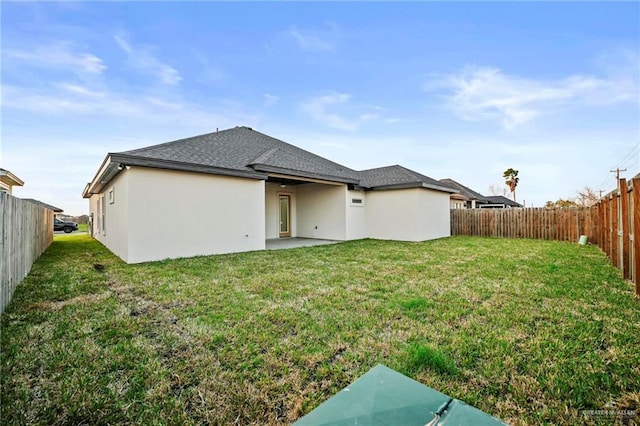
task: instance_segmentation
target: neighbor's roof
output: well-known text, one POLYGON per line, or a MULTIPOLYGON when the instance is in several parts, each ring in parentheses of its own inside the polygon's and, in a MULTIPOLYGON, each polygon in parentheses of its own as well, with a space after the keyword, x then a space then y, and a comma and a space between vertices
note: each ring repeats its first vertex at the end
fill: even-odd
POLYGON ((499 195, 495 196, 487 196, 485 197, 489 203, 494 204, 502 204, 513 207, 522 207, 522 205, 506 197, 499 195))
POLYGON ((438 181, 450 187, 457 189, 461 194, 465 196, 469 199, 472 200, 487 201, 486 197, 479 193, 465 186, 450 178, 442 179, 438 181))
POLYGON ((83 193, 85 197, 93 193, 97 193, 127 165, 235 176, 257 179, 267 179, 270 174, 275 174, 344 183, 367 189, 376 189, 402 187, 424 187, 452 193, 456 191, 428 177, 399 166, 361 171, 356 171, 285 142, 256 131, 248 127, 236 127, 230 129, 123 152, 109 154, 92 182, 88 184, 83 193))
POLYGON ((414 187, 422 187, 450 193, 454 193, 457 191, 429 177, 416 172, 399 165, 377 168, 360 171, 361 181, 360 186, 373 189, 390 189, 414 187))
POLYGON ((53 212, 58 213, 62 213, 63 209, 57 207, 40 201, 38 200, 27 198, 23 198, 23 200, 36 204, 53 211, 53 212))
POLYGON ((0 168, 0 180, 1 182, 11 186, 23 186, 24 182, 22 180, 6 169, 0 168))

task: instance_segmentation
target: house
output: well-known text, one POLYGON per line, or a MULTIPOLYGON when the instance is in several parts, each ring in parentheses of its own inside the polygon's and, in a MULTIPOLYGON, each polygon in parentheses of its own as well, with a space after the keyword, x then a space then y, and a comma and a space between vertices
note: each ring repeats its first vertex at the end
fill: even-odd
POLYGON ((480 206, 482 208, 520 208, 524 206, 506 197, 498 195, 499 196, 486 196, 488 203, 480 206))
POLYGON ((0 168, 0 192, 6 192, 12 195, 13 186, 23 186, 24 182, 12 173, 10 171, 0 168))
POLYGON ((354 170, 247 127, 238 127, 125 152, 108 154, 92 181, 86 185, 82 196, 89 199, 90 214, 93 219, 93 236, 126 262, 133 263, 163 259, 266 249, 267 239, 298 237, 344 241, 366 238, 420 241, 450 236, 449 195, 456 191, 431 178, 397 165, 361 171, 354 170))
POLYGON ((444 184, 459 191, 458 193, 452 194, 450 203, 452 209, 457 208, 480 208, 482 204, 487 204, 488 202, 487 198, 481 194, 469 188, 450 178, 440 179, 439 181, 444 184), (465 206, 462 206, 463 202, 465 206))
POLYGON ((468 198, 460 193, 453 193, 450 197, 450 209, 463 209, 467 208, 467 204, 469 200, 468 198))

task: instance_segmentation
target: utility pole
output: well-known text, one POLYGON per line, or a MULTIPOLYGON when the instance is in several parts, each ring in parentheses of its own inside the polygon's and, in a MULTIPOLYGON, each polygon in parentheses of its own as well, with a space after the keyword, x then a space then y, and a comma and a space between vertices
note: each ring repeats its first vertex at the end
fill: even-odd
POLYGON ((621 169, 617 168, 614 170, 610 170, 611 173, 615 172, 616 174, 616 188, 619 192, 620 186, 620 180, 619 182, 620 176, 620 172, 627 171, 627 169, 621 169))
POLYGON ((627 169, 621 169, 617 168, 614 170, 610 170, 611 173, 615 172, 616 174, 616 180, 618 183, 620 176, 620 172, 627 171, 627 169))

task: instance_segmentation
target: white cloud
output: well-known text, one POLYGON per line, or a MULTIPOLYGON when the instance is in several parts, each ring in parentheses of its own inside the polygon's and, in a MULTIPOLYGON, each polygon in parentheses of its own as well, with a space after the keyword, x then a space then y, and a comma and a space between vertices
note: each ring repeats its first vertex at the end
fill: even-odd
POLYGON ((96 98, 102 98, 106 96, 104 92, 95 91, 83 86, 76 84, 64 82, 59 82, 54 85, 64 90, 73 94, 80 95, 87 97, 96 98))
POLYGON ((591 106, 606 105, 616 102, 638 99, 638 89, 637 78, 623 80, 614 78, 585 75, 574 75, 558 80, 538 80, 505 74, 500 69, 488 67, 468 67, 461 72, 439 77, 425 84, 423 89, 428 92, 442 87, 450 92, 446 97, 450 109, 461 118, 468 121, 494 120, 498 122, 506 129, 512 129, 530 121, 545 113, 566 105, 587 105, 591 106))
POLYGON ((201 66, 200 81, 208 84, 219 85, 223 83, 227 80, 227 76, 223 69, 219 66, 211 63, 207 55, 203 52, 197 49, 191 49, 194 58, 201 66))
POLYGON ((268 93, 263 95, 265 99, 264 104, 265 107, 269 107, 274 105, 279 101, 279 97, 274 95, 268 94, 268 93))
POLYGON ((303 105, 303 110, 309 114, 314 119, 330 127, 351 131, 356 130, 357 126, 357 123, 344 118, 335 113, 331 113, 327 111, 328 107, 345 104, 351 99, 351 95, 342 93, 334 93, 332 94, 316 97, 309 100, 303 105))
POLYGON ((8 85, 2 85, 2 108, 12 109, 63 117, 72 114, 98 117, 135 118, 140 122, 160 126, 170 122, 179 127, 196 127, 206 129, 215 126, 221 127, 256 121, 255 117, 242 112, 242 106, 234 106, 227 103, 223 105, 216 101, 206 107, 186 104, 179 100, 171 97, 165 97, 160 94, 145 95, 138 92, 132 93, 94 90, 74 83, 59 82, 46 87, 32 88, 8 85))
POLYGON ((70 43, 56 42, 32 49, 26 50, 14 49, 10 49, 5 52, 8 58, 15 60, 26 62, 31 66, 42 68, 46 68, 63 69, 79 73, 100 74, 107 68, 100 58, 90 53, 77 51, 70 43))
POLYGON ((302 51, 311 52, 331 52, 335 50, 335 43, 331 40, 335 38, 335 28, 332 28, 330 32, 323 32, 307 30, 301 30, 295 27, 291 27, 286 33, 289 37, 293 39, 302 51))
POLYGON ((162 62, 153 55, 150 48, 146 47, 132 47, 130 43, 120 36, 116 35, 114 38, 119 47, 126 53, 132 66, 142 71, 149 72, 157 77, 163 83, 169 85, 178 85, 182 79, 180 73, 174 68, 162 62))
POLYGON ((366 122, 377 120, 387 122, 381 118, 381 113, 385 109, 374 105, 351 103, 352 95, 345 93, 332 93, 325 95, 319 96, 306 100, 302 106, 302 110, 315 120, 329 127, 343 130, 352 131, 357 130, 359 126, 366 122))

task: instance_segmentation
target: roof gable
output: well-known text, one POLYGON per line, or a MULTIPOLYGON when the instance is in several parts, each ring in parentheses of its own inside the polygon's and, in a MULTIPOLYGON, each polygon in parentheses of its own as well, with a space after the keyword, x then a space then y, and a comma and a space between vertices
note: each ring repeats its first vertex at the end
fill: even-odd
POLYGON ((469 188, 450 178, 440 179, 439 182, 456 189, 463 195, 467 197, 468 199, 473 200, 483 201, 484 202, 488 202, 485 196, 469 188))
POLYGON ((456 193, 455 189, 450 188, 431 178, 411 170, 399 165, 388 166, 360 171, 361 181, 360 185, 367 188, 377 189, 405 187, 423 187, 451 193, 456 193))

